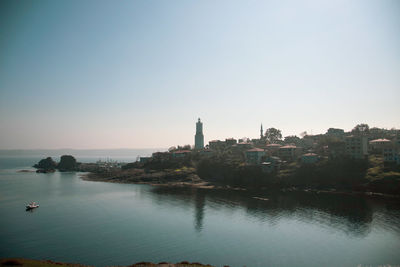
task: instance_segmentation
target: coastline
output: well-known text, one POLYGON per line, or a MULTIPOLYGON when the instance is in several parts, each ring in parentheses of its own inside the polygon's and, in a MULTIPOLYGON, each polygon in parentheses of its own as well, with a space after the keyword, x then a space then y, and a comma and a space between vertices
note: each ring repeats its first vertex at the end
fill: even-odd
POLYGON ((131 176, 124 175, 120 176, 114 174, 110 174, 98 173, 87 172, 80 175, 81 179, 86 181, 99 182, 117 183, 124 184, 145 184, 153 186, 180 187, 186 187, 206 189, 221 189, 224 187, 214 185, 201 179, 196 175, 191 176, 190 179, 186 178, 182 179, 176 179, 167 178, 165 173, 163 172, 152 173, 152 175, 148 175, 142 174, 142 176, 138 175, 137 173, 131 176))
MULTIPOLYGON (((133 179, 108 176, 104 174, 92 173, 91 172, 80 175, 81 179, 86 181, 128 184, 145 184, 153 186, 166 187, 206 189, 213 190, 221 190, 244 191, 248 191, 250 188, 238 187, 232 187, 228 185, 223 186, 204 181, 200 179, 192 182, 178 180, 174 181, 163 182, 155 180, 148 180, 137 177, 133 179)), ((333 188, 328 190, 321 190, 310 188, 301 188, 292 186, 286 188, 286 187, 270 189, 266 188, 258 188, 259 191, 267 191, 269 190, 278 191, 282 193, 299 192, 314 194, 323 194, 346 195, 357 195, 366 197, 383 198, 400 199, 400 195, 387 194, 378 192, 358 191, 349 191, 337 190, 333 188)), ((267 199, 261 199, 265 201, 267 199)))

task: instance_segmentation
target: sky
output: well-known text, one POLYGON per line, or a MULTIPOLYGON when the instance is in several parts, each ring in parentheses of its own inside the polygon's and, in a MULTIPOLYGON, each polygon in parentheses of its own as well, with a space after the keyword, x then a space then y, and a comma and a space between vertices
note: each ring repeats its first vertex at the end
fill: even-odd
POLYGON ((274 1, 213 0, 195 1, 172 0, 102 1, 61 1, 47 0, 25 1, 1 0, 0 5, 0 149, 111 148, 157 148, 194 143, 195 124, 199 116, 203 122, 205 140, 248 137, 257 139, 261 122, 264 128, 275 127, 282 131, 283 136, 296 135, 304 131, 315 134, 324 133, 331 127, 351 130, 358 122, 384 128, 400 128, 400 0, 274 1))

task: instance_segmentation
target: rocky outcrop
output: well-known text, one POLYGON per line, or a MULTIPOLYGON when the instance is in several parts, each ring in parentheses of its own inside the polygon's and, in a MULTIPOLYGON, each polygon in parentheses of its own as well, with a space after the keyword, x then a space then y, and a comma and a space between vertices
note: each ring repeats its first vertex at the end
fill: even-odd
POLYGON ((41 160, 36 164, 33 167, 38 169, 37 172, 50 172, 55 170, 57 165, 57 164, 51 157, 47 157, 47 158, 41 160))
POLYGON ((77 162, 75 158, 73 156, 69 155, 62 155, 59 164, 57 165, 57 169, 60 171, 76 171, 77 169, 77 162))

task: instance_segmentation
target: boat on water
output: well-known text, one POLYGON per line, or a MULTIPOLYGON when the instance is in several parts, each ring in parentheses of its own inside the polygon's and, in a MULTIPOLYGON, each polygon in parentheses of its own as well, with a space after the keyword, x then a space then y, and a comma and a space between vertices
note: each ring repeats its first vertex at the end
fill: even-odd
POLYGON ((26 206, 26 210, 31 210, 39 207, 39 205, 35 202, 33 202, 27 205, 26 206))

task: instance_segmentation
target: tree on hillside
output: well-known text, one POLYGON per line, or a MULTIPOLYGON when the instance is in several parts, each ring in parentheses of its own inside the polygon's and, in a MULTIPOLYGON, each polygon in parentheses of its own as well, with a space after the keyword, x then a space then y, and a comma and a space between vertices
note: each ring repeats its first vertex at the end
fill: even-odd
POLYGON ((357 124, 352 130, 352 133, 359 134, 363 133, 365 134, 369 132, 369 128, 368 124, 362 123, 361 124, 357 124))
POLYGON ((303 137, 307 135, 307 131, 304 131, 299 134, 301 138, 305 138, 303 137))
POLYGON ((284 142, 287 144, 293 144, 298 145, 300 143, 301 139, 295 135, 293 136, 287 136, 284 138, 284 142))
POLYGON ((249 143, 250 142, 250 138, 246 137, 243 137, 239 139, 239 144, 241 142, 245 143, 249 143))
POLYGON ((178 145, 177 150, 191 150, 191 147, 188 143, 187 145, 183 145, 183 146, 178 145))
POLYGON ((283 139, 282 138, 281 130, 274 128, 270 128, 266 130, 265 134, 265 138, 267 141, 271 143, 275 143, 283 139))

